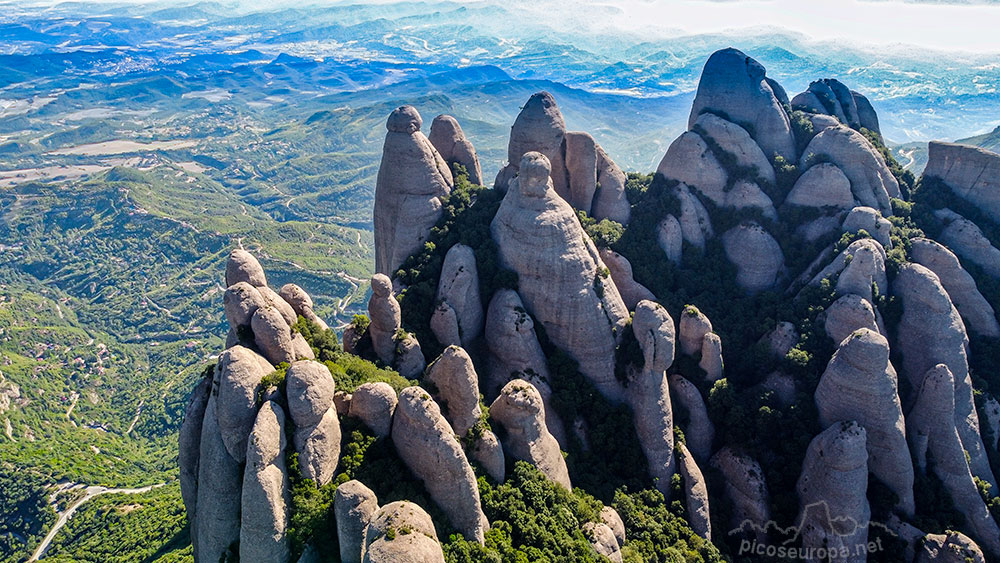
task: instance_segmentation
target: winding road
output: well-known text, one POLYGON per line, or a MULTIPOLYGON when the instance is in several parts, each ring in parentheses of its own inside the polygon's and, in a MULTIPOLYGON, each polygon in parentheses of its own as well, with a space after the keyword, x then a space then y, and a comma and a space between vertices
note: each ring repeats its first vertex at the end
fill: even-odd
POLYGON ((116 493, 131 494, 145 493, 155 488, 161 487, 166 484, 164 483, 131 489, 115 488, 108 488, 101 486, 87 486, 84 496, 76 501, 59 514, 58 518, 53 527, 45 537, 28 561, 28 563, 34 562, 43 558, 48 548, 58 532, 66 523, 80 506, 87 501, 99 495, 116 493))

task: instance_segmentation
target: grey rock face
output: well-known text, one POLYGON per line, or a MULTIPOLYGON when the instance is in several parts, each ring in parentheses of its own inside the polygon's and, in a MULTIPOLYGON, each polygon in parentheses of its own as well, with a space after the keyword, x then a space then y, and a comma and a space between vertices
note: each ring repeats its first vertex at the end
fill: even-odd
POLYGON ((482 413, 479 402, 478 378, 472 360, 464 349, 458 346, 449 346, 428 368, 426 379, 437 387, 439 398, 444 406, 446 416, 457 436, 465 436, 478 421, 482 413))
POLYGON ((915 563, 986 563, 984 554, 976 543, 962 533, 950 530, 947 534, 928 534, 924 536, 920 550, 916 555, 915 563))
POLYGON ((913 389, 920 389, 924 375, 933 367, 940 363, 946 364, 955 378, 955 420, 963 447, 968 453, 973 474, 991 484, 995 482, 980 435, 978 416, 974 407, 971 378, 969 374, 967 355, 968 339, 961 318, 935 274, 919 264, 906 264, 900 270, 893 285, 894 293, 902 299, 903 314, 898 326, 898 343, 902 356, 902 370, 913 389))
POLYGON ((700 351, 702 347, 705 335, 713 331, 713 327, 711 321, 699 310, 695 307, 690 305, 685 307, 681 314, 678 326, 678 341, 681 353, 687 355, 693 355, 700 351))
POLYGON ((881 135, 878 117, 876 112, 867 97, 855 91, 851 91, 858 113, 858 119, 860 126, 881 135))
POLYGON ((684 241, 704 251, 706 240, 714 237, 714 232, 710 218, 706 209, 699 199, 693 195, 687 185, 679 184, 676 190, 676 194, 680 202, 681 215, 678 217, 684 241))
POLYGON ((352 396, 349 412, 351 416, 359 419, 379 437, 389 436, 391 429, 392 417, 398 401, 396 393, 388 383, 380 382, 362 384, 356 388, 352 396))
POLYGON ((777 241, 761 226, 754 222, 745 222, 728 231, 722 236, 723 246, 727 257, 737 268, 737 283, 748 292, 754 293, 774 287, 779 272, 784 268, 784 255, 777 241))
POLYGON ((197 500, 198 513, 195 522, 197 528, 194 549, 200 560, 213 561, 219 559, 240 536, 240 504, 235 500, 241 498, 241 483, 243 472, 240 464, 227 451, 220 432, 216 408, 217 398, 210 394, 206 407, 200 443, 197 500), (230 502, 219 502, 219 499, 230 499, 230 502))
POLYGON ((392 439, 399 456, 414 474, 423 482, 431 497, 441 508, 458 531, 471 541, 484 542, 484 532, 490 528, 481 508, 479 493, 475 476, 460 444, 455 437, 452 428, 442 415, 437 403, 423 390, 418 387, 409 387, 400 392, 399 401, 393 418, 392 439))
POLYGON ((898 183, 889 170, 884 160, 867 139, 857 132, 845 126, 825 128, 810 141, 803 153, 799 166, 809 166, 812 155, 828 157, 829 161, 838 166, 850 181, 855 199, 862 205, 878 209, 885 215, 891 215, 892 211, 888 198, 900 196, 898 183))
POLYGON ((296 314, 305 318, 318 325, 320 329, 325 330, 329 328, 326 322, 317 315, 313 308, 313 302, 309 295, 299 286, 291 283, 283 285, 279 292, 279 296, 290 305, 296 314))
POLYGON ((710 113, 702 113, 695 121, 692 129, 704 137, 712 139, 724 151, 735 157, 737 165, 756 169, 757 175, 765 181, 772 184, 776 182, 774 171, 770 160, 743 127, 710 113))
POLYGON ((405 501, 397 501, 381 507, 371 518, 365 532, 365 544, 364 563, 444 563, 444 556, 431 518, 419 505, 405 501))
POLYGON ((288 370, 286 375, 289 412, 295 424, 294 441, 296 450, 299 454, 300 469, 303 477, 314 481, 318 487, 331 482, 339 462, 341 439, 341 431, 334 402, 335 384, 326 365, 309 360, 295 362, 288 370))
POLYGON ((232 330, 242 326, 249 326, 253 315, 260 307, 265 306, 265 302, 257 288, 246 282, 239 282, 226 289, 223 300, 225 313, 228 322, 232 330))
POLYGON ((871 512, 866 494, 868 481, 866 430, 854 421, 835 423, 814 438, 808 448, 797 487, 800 505, 799 530, 802 536, 803 548, 839 550, 846 549, 848 557, 836 560, 863 563, 867 558, 866 553, 858 553, 854 546, 867 544, 868 528, 871 512))
POLYGON ((226 267, 226 286, 229 287, 241 282, 246 282, 255 287, 266 287, 266 277, 262 267, 255 257, 248 252, 242 249, 233 249, 229 256, 226 267))
POLYGON ((860 206, 854 208, 849 212, 842 225, 842 232, 858 233, 859 231, 864 230, 883 246, 884 250, 892 247, 890 238, 891 224, 887 219, 883 218, 877 210, 869 207, 860 206))
POLYGON ((669 215, 659 223, 657 230, 657 241, 669 261, 676 265, 681 264, 684 237, 681 225, 677 218, 673 215, 669 215))
POLYGON ((297 355, 293 344, 291 328, 279 310, 271 306, 267 306, 257 309, 251 320, 251 327, 253 331, 256 346, 268 361, 275 365, 283 362, 288 363, 295 361, 297 355))
POLYGON ((339 544, 340 558, 342 563, 362 563, 362 553, 365 547, 365 529, 373 516, 379 510, 376 494, 358 480, 350 480, 338 486, 334 498, 334 508, 339 544))
POLYGON ((767 157, 777 154, 793 161, 797 156, 790 121, 765 76, 766 70, 758 62, 738 50, 730 48, 715 52, 708 60, 703 71, 688 123, 689 129, 701 115, 710 110, 727 115, 729 120, 739 124, 746 123, 751 124, 754 138, 767 157))
POLYGON ((674 451, 673 416, 670 394, 665 372, 673 362, 675 349, 674 323, 667 311, 660 305, 651 301, 642 301, 637 305, 633 321, 633 331, 644 356, 643 366, 633 376, 627 389, 634 416, 634 423, 639 441, 647 460, 649 471, 660 491, 669 494, 671 480, 676 468, 674 451))
POLYGON ((547 361, 538 341, 533 322, 516 292, 508 289, 501 289, 495 293, 488 308, 485 334, 489 355, 488 395, 496 394, 511 378, 520 378, 530 382, 540 391, 545 407, 545 418, 547 428, 560 444, 569 448, 563 423, 550 403, 551 391, 547 361))
POLYGON ((179 478, 182 498, 192 534, 192 545, 197 545, 197 498, 200 445, 204 415, 212 385, 212 378, 203 378, 193 390, 188 402, 184 419, 178 434, 178 460, 180 471, 179 478))
POLYGON ((705 379, 711 382, 717 381, 723 377, 724 367, 721 338, 716 333, 709 333, 705 335, 702 344, 702 354, 699 363, 699 367, 706 372, 705 379))
POLYGON ((677 445, 680 471, 684 482, 685 500, 689 522, 694 532, 710 542, 712 538, 709 499, 706 481, 694 458, 683 443, 677 445))
POLYGON ((858 295, 851 293, 842 296, 829 306, 825 313, 826 317, 824 327, 828 336, 838 345, 846 338, 858 330, 864 328, 874 331, 879 332, 873 307, 866 299, 858 295))
POLYGON ((328 368, 324 364, 314 361, 304 360, 293 363, 286 372, 286 390, 289 412, 297 426, 307 426, 316 424, 334 404, 335 384, 328 368))
POLYGON ((912 514, 914 510, 913 483, 913 469, 906 443, 904 422, 897 392, 896 373, 889 361, 889 348, 887 340, 877 332, 862 328, 853 333, 843 341, 829 363, 816 389, 815 398, 821 426, 828 427, 843 421, 855 421, 867 431, 868 470, 889 487, 899 498, 898 508, 905 514, 912 514))
POLYGON ((620 547, 624 545, 626 538, 625 534, 626 532, 624 524, 620 516, 616 510, 609 506, 604 506, 600 512, 601 521, 611 529, 620 547))
MULTIPOLYGON (((291 558, 286 533, 289 521, 290 498, 288 474, 285 462, 285 414, 277 403, 268 400, 260 409, 248 442, 241 500, 240 561, 285 563, 291 558)), ((216 502, 228 502, 229 499, 216 499, 216 502)))
POLYGON ((676 180, 696 189, 714 200, 724 193, 728 177, 722 166, 700 134, 687 130, 672 142, 657 168, 657 172, 669 179, 676 180))
POLYGON ((473 459, 480 464, 487 474, 494 480, 499 483, 504 481, 506 468, 505 456, 501 445, 497 437, 491 430, 483 429, 481 434, 477 439, 470 454, 473 459))
POLYGON ((839 167, 830 163, 820 163, 809 168, 800 176, 784 201, 788 204, 806 207, 834 207, 838 209, 851 209, 854 205, 854 198, 851 188, 851 182, 839 167))
POLYGON ((885 273, 885 252, 882 246, 873 239, 860 239, 853 242, 816 275, 812 279, 809 283, 815 285, 819 284, 823 279, 837 277, 837 292, 842 295, 852 293, 859 295, 871 302, 872 298, 872 284, 876 285, 881 295, 889 285, 885 273), (845 271, 852 266, 851 272, 845 275, 845 271))
POLYGON ((440 302, 432 314, 429 324, 430 328, 438 342, 443 345, 461 345, 461 334, 459 329, 458 318, 454 309, 446 302, 440 302))
POLYGON ((588 133, 567 131, 563 117, 552 95, 544 91, 532 95, 513 124, 508 148, 508 164, 498 174, 494 187, 502 191, 508 191, 512 179, 519 175, 522 157, 529 152, 538 152, 545 156, 551 164, 551 175, 555 192, 573 207, 587 213, 598 220, 606 218, 625 224, 629 219, 630 207, 624 193, 626 176, 588 133))
POLYGON ((940 178, 955 195, 975 205, 995 221, 1000 221, 1000 154, 977 147, 965 145, 933 141, 929 143, 928 162, 923 176, 940 178))
POLYGON ((794 324, 786 321, 778 323, 772 331, 765 335, 764 339, 772 356, 776 358, 784 358, 792 348, 794 348, 799 342, 800 336, 798 330, 794 324))
POLYGON ((921 264, 935 273, 970 330, 985 336, 1000 337, 1000 328, 993 308, 979 291, 974 280, 962 267, 957 257, 945 246, 926 238, 911 239, 911 256, 914 262, 921 264))
POLYGON ((386 364, 393 364, 395 360, 395 335, 401 327, 401 310, 399 304, 393 296, 391 280, 385 274, 375 274, 371 279, 372 295, 368 303, 368 310, 370 322, 368 330, 372 340, 373 347, 379 359, 386 364))
POLYGON ((710 463, 724 478, 724 493, 732 505, 732 512, 730 522, 731 529, 741 528, 748 521, 762 528, 771 519, 768 504, 769 495, 762 468, 759 463, 747 456, 737 454, 727 445, 713 456, 710 463))
POLYGON ((430 230, 442 214, 442 198, 449 194, 453 186, 452 174, 447 164, 420 130, 422 120, 416 109, 411 106, 403 106, 393 111, 388 118, 386 136, 375 191, 374 234, 375 239, 376 271, 391 276, 407 257, 420 249, 429 236, 430 230))
POLYGON ((622 556, 619 545, 613 531, 608 525, 603 523, 587 522, 583 528, 584 532, 589 536, 592 545, 597 554, 607 558, 616 563, 622 563, 622 556))
POLYGON ((670 389, 677 404, 688 412, 688 423, 684 430, 687 445, 697 461, 704 463, 711 454, 715 433, 714 425, 708 415, 707 408, 703 398, 695 385, 679 374, 671 374, 669 378, 670 389))
POLYGON ((407 332, 404 336, 396 341, 396 350, 395 354, 396 360, 394 365, 399 375, 407 379, 413 379, 421 377, 426 367, 426 361, 421 349, 419 342, 414 335, 407 332))
POLYGON ((275 370, 270 364, 253 351, 241 346, 234 346, 221 353, 217 367, 217 383, 213 392, 219 398, 216 406, 218 421, 218 429, 226 449, 234 460, 241 463, 245 460, 246 442, 254 423, 257 413, 256 395, 261 379, 275 370))
POLYGON ((431 143, 446 162, 454 162, 460 164, 467 170, 470 182, 479 185, 483 185, 483 177, 478 157, 473 145, 466 137, 461 127, 456 119, 449 115, 439 115, 433 120, 428 138, 431 143))
POLYGON ((938 364, 930 369, 925 376, 916 402, 907 421, 909 437, 917 460, 922 470, 926 470, 928 457, 933 460, 933 469, 951 498, 956 509, 963 514, 973 536, 994 556, 1000 554, 1000 530, 979 494, 955 423, 955 399, 953 375, 946 365, 938 364))
POLYGON ((520 295, 528 311, 544 326, 551 341, 579 362, 581 372, 610 400, 620 402, 624 394, 614 375, 615 333, 624 327, 628 313, 592 242, 584 232, 572 208, 556 194, 549 179, 550 165, 542 154, 528 152, 521 161, 520 176, 513 181, 491 225, 492 237, 497 244, 502 265, 518 273, 520 295), (552 287, 560 287, 560 292, 553 293, 552 287))
POLYGON ((497 398, 489 408, 490 418, 500 423, 506 431, 506 437, 503 443, 507 453, 515 459, 522 460, 532 464, 550 479, 568 490, 572 489, 567 467, 558 443, 546 428, 544 406, 538 390, 528 382, 521 380, 513 380, 506 384, 497 398))
POLYGON ((631 264, 625 257, 610 249, 602 248, 599 252, 602 259, 609 270, 611 278, 619 292, 625 305, 629 310, 633 310, 641 300, 655 300, 653 293, 643 285, 634 280, 631 264))
POLYGON ((939 238, 941 242, 964 260, 967 260, 977 265, 986 273, 994 278, 1000 278, 1000 251, 992 245, 976 224, 958 215, 946 225, 939 238))
POLYGON ((474 251, 464 244, 455 244, 446 254, 442 267, 437 293, 437 301, 448 305, 454 311, 462 345, 467 346, 481 334, 484 320, 483 306, 479 290, 479 279, 474 251))
POLYGON ((267 306, 271 306, 277 309, 287 324, 291 327, 297 320, 297 314, 293 308, 282 298, 275 292, 267 286, 262 286, 257 289, 267 306))

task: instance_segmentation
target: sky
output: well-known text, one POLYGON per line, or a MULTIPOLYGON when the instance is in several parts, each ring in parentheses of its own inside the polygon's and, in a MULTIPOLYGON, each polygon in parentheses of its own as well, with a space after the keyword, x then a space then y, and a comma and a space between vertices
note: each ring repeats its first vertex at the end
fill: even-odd
MULTIPOLYGON (((937 51, 980 53, 1000 53, 1000 0, 473 0, 479 2, 501 2, 506 6, 516 6, 529 18, 542 18, 556 29, 638 33, 649 35, 718 33, 744 30, 778 29, 799 33, 818 41, 847 41, 853 46, 876 45, 910 45, 937 51)), ((370 2, 391 3, 398 0, 216 0, 219 4, 236 5, 248 11, 322 4, 338 4, 370 2)), ((195 0, 88 0, 95 3, 170 4, 190 4, 195 0)), ((62 0, 14 0, 13 5, 32 6, 59 4, 62 0)), ((10 4, 10 0, 0 0, 0 6, 10 4)))

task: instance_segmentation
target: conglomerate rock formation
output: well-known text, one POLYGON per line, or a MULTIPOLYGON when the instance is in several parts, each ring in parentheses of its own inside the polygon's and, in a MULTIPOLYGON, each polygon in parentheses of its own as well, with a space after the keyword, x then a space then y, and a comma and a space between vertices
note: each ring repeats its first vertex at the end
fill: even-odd
POLYGON ((881 136, 877 103, 832 77, 817 80, 791 99, 756 60, 731 47, 708 57, 685 131, 670 143, 654 175, 625 174, 590 134, 570 131, 552 93, 530 96, 511 126, 507 157, 491 188, 480 185, 491 173, 454 116, 438 115, 425 138, 418 110, 406 105, 390 113, 375 193, 375 266, 366 318, 324 323, 324 307, 294 283, 273 291, 261 264, 248 250, 234 249, 226 266, 222 306, 231 331, 216 365, 194 387, 179 434, 180 483, 196 560, 288 561, 298 556, 295 491, 317 486, 331 501, 337 550, 310 537, 302 562, 321 552, 341 561, 443 562, 457 553, 459 535, 485 554, 511 535, 532 542, 547 534, 552 518, 506 518, 494 488, 534 467, 540 488, 577 499, 593 513, 572 524, 589 557, 631 562, 648 547, 643 499, 684 518, 688 554, 715 558, 714 544, 733 557, 747 540, 766 546, 788 533, 795 548, 838 550, 835 561, 865 561, 868 546, 892 540, 890 559, 908 561, 985 561, 1000 558, 1000 532, 994 519, 1000 406, 997 402, 1000 287, 1000 155, 976 148, 933 142, 925 176, 918 180, 898 166, 881 136), (375 364, 361 382, 305 338, 331 326, 343 331, 344 350, 375 364), (398 472, 375 477, 358 472, 358 437, 398 464, 398 472), (418 498, 379 505, 379 478, 414 485, 418 498), (391 369, 409 382, 387 378, 391 369), (530 535, 517 527, 535 522, 530 535))

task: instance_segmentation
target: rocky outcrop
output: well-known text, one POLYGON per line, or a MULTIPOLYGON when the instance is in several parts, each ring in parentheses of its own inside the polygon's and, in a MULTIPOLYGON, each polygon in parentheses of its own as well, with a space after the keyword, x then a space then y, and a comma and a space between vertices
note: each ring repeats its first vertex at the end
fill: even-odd
POLYGON ((338 486, 334 498, 333 505, 339 543, 340 559, 342 563, 361 563, 365 544, 365 530, 369 522, 378 510, 378 502, 375 493, 358 480, 350 480, 338 486))
POLYGON ((278 309, 272 306, 258 308, 251 319, 251 326, 254 336, 256 347, 271 364, 292 363, 297 357, 296 349, 293 343, 293 336, 290 326, 278 309))
POLYGON ((283 285, 278 294, 284 301, 288 303, 297 315, 301 316, 318 325, 320 329, 325 330, 329 328, 325 321, 315 313, 312 299, 300 286, 291 283, 283 285))
POLYGON ((828 364, 815 391, 815 399, 821 427, 829 427, 839 422, 855 421, 867 431, 868 470, 891 489, 898 498, 898 507, 904 514, 912 515, 915 509, 913 491, 913 469, 906 443, 904 422, 897 390, 896 372, 889 360, 889 346, 887 340, 877 332, 861 328, 842 341, 828 364))
POLYGON ((390 435, 393 414, 398 400, 395 390, 387 383, 381 382, 365 383, 357 387, 351 396, 349 415, 362 421, 377 436, 382 437, 390 435))
MULTIPOLYGON (((240 561, 286 563, 290 557, 288 541, 286 534, 290 516, 290 504, 289 481, 285 460, 285 413, 275 401, 267 401, 260 409, 248 441, 241 499, 240 561)), ((217 499, 216 502, 228 502, 230 499, 217 499)))
POLYGON ((623 520, 615 509, 609 506, 604 506, 601 510, 599 515, 602 522, 611 529, 618 543, 619 547, 623 547, 626 540, 626 532, 623 520))
POLYGON ((340 458, 341 433, 339 421, 334 403, 335 384, 327 367, 323 364, 313 361, 298 361, 289 366, 286 375, 286 390, 290 416, 295 424, 294 443, 299 456, 299 465, 302 477, 313 480, 318 487, 329 483, 334 475, 340 458))
POLYGON ((227 261, 225 277, 226 286, 229 287, 241 282, 245 282, 254 287, 266 287, 267 283, 265 274, 261 265, 253 255, 242 248, 238 248, 231 251, 227 261))
POLYGON ((685 503, 687 510, 687 519, 692 529, 696 534, 709 541, 712 539, 711 524, 708 489, 706 481, 694 458, 683 443, 679 443, 677 447, 679 466, 685 494, 685 503))
POLYGON ((883 249, 891 248, 890 232, 892 224, 886 219, 876 210, 870 207, 859 206, 853 208, 845 218, 841 228, 842 232, 847 233, 858 233, 863 230, 882 245, 883 249))
POLYGON ((962 267, 958 259, 949 249, 934 241, 924 238, 911 239, 911 257, 913 261, 920 264, 935 273, 970 331, 986 336, 1000 337, 1000 328, 993 308, 979 291, 973 278, 962 267))
POLYGON ((878 286, 880 294, 886 292, 888 285, 885 269, 885 252, 882 246, 874 239, 864 238, 853 242, 831 261, 828 265, 815 275, 809 283, 813 285, 819 285, 823 279, 833 279, 836 275, 836 289, 838 294, 842 295, 853 293, 866 299, 871 303, 873 299, 872 292, 873 285, 878 286), (845 275, 847 268, 851 268, 850 272, 845 275))
POLYGON ((422 247, 442 213, 442 199, 449 194, 453 186, 452 174, 446 162, 420 130, 423 121, 414 106, 402 106, 391 113, 387 121, 387 132, 376 183, 374 211, 375 266, 377 273, 391 276, 407 257, 422 247))
POLYGON ((706 334, 713 332, 713 327, 711 321, 696 307, 692 305, 687 305, 682 312, 680 318, 678 325, 678 336, 677 340, 682 354, 691 356, 701 351, 703 345, 703 341, 706 334))
POLYGON ((687 414, 688 424, 683 428, 687 446, 697 461, 704 463, 711 454, 715 435, 714 425, 708 415, 707 407, 701 394, 695 385, 679 374, 670 374, 669 379, 670 390, 675 401, 687 414))
POLYGON ((241 281, 229 286, 224 293, 223 302, 226 319, 231 329, 237 329, 241 327, 248 327, 255 312, 267 304, 257 288, 246 282, 241 281))
POLYGON ((800 335, 797 328, 793 323, 787 321, 783 321, 776 324, 775 328, 765 335, 762 340, 773 358, 779 359, 783 358, 799 343, 800 335))
POLYGON ((391 365, 395 360, 395 341, 396 333, 401 329, 401 311, 398 301, 394 298, 390 279, 385 274, 375 274, 371 279, 372 294, 368 303, 368 312, 370 320, 370 324, 368 329, 376 355, 383 362, 391 365))
POLYGON ((680 224, 684 241, 703 251, 707 240, 715 236, 710 217, 704 206, 685 184, 679 184, 674 190, 680 204, 680 215, 678 219, 680 224))
POLYGON ((623 256, 608 248, 602 248, 599 252, 601 258, 609 270, 611 278, 618 290, 625 305, 629 310, 633 310, 641 300, 656 300, 652 292, 644 286, 634 280, 632 267, 629 261, 623 256))
POLYGON ((711 382, 717 381, 723 377, 724 367, 721 338, 716 333, 709 333, 705 335, 702 343, 701 358, 698 365, 705 373, 705 380, 711 382))
POLYGON ((847 557, 836 559, 840 561, 862 563, 868 559, 865 552, 857 552, 856 546, 868 544, 868 525, 871 513, 866 493, 868 482, 866 431, 855 421, 836 422, 814 438, 808 447, 797 487, 800 505, 798 529, 801 535, 803 548, 813 550, 825 548, 836 553, 849 553, 847 557))
POLYGON ((688 125, 690 129, 702 114, 709 112, 727 116, 728 120, 738 124, 750 124, 749 130, 767 158, 776 154, 790 160, 796 159, 795 143, 788 117, 765 76, 765 68, 756 61, 739 50, 730 48, 717 51, 711 55, 704 68, 690 115, 688 125))
POLYGON ((731 155, 738 166, 754 171, 757 177, 767 183, 774 184, 776 180, 774 170, 768 157, 745 129, 738 125, 711 113, 701 113, 690 128, 706 139, 711 139, 723 151, 731 155))
POLYGON ((622 554, 619 545, 612 529, 607 525, 603 523, 591 522, 586 522, 583 527, 585 534, 590 538, 591 544, 598 555, 605 557, 615 563, 622 563, 622 554))
POLYGON ((748 292, 753 293, 772 288, 775 284, 778 276, 784 266, 784 256, 781 248, 775 239, 761 226, 754 222, 745 222, 731 229, 722 235, 722 242, 727 258, 737 267, 737 283, 748 292))
POLYGON ((831 163, 820 163, 809 168, 798 178, 785 200, 786 204, 804 207, 825 208, 833 208, 841 210, 851 209, 854 205, 854 198, 851 188, 851 182, 839 167, 831 163))
POLYGON ((851 183, 852 193, 859 204, 880 210, 885 215, 891 215, 892 211, 889 198, 900 196, 898 183, 889 170, 883 158, 867 139, 856 131, 845 126, 826 128, 814 137, 803 152, 800 164, 803 168, 810 166, 812 158, 823 158, 839 167, 851 183))
POLYGON ((956 214, 936 212, 940 216, 944 216, 946 224, 939 237, 940 241, 961 258, 977 265, 989 276, 1000 279, 1000 250, 993 246, 976 224, 956 214))
POLYGON ((664 307, 652 301, 642 301, 637 305, 632 325, 633 333, 643 353, 643 364, 632 376, 627 389, 637 436, 647 460, 649 471, 658 489, 669 495, 671 479, 675 472, 676 464, 674 453, 673 412, 667 379, 665 373, 673 362, 675 353, 674 322, 664 307))
POLYGON ((755 528, 762 529, 771 518, 768 503, 769 494, 763 471, 758 462, 748 456, 737 454, 731 447, 725 446, 711 458, 711 466, 720 473, 724 481, 724 495, 730 503, 731 507, 730 529, 746 529, 745 524, 749 523, 755 528))
POLYGON ((365 532, 365 546, 363 563, 444 563, 444 556, 431 517, 418 505, 405 501, 397 501, 381 507, 371 518, 365 532))
POLYGON ((471 358, 465 350, 458 346, 450 346, 428 367, 426 379, 437 388, 437 396, 442 408, 456 435, 464 437, 478 422, 482 414, 479 401, 478 377, 471 358))
POLYGON ((928 149, 928 160, 923 176, 938 178, 946 184, 953 194, 970 203, 985 213, 995 221, 1000 222, 1000 154, 981 148, 967 145, 930 141, 928 149))
MULTIPOLYGON (((207 402, 200 443, 197 497, 197 516, 194 522, 198 530, 192 535, 196 540, 193 549, 200 561, 217 561, 240 537, 240 503, 235 500, 241 498, 241 483, 243 475, 241 464, 228 453, 220 431, 216 406, 218 401, 213 391, 207 402), (219 501, 228 498, 228 503, 219 501)), ((245 448, 241 459, 247 454, 245 448)))
MULTIPOLYGON (((792 107, 816 113, 824 113, 835 117, 842 123, 856 129, 860 129, 861 125, 856 97, 865 98, 858 93, 857 96, 842 83, 835 79, 821 79, 811 83, 806 91, 794 97, 791 102, 792 107)), ((869 102, 868 108, 872 108, 869 102)))
POLYGON ((478 157, 473 145, 466 137, 461 127, 456 119, 449 115, 438 115, 432 122, 428 139, 443 159, 448 163, 457 163, 465 168, 470 182, 477 185, 483 185, 483 176, 478 157))
POLYGON ((460 338, 459 342, 446 341, 438 337, 439 342, 444 345, 452 344, 466 346, 470 345, 481 333, 484 320, 483 306, 479 290, 479 278, 474 251, 466 245, 456 243, 446 254, 442 267, 437 291, 436 300, 452 310, 457 324, 457 332, 460 338))
POLYGON ((841 296, 825 310, 824 330, 837 346, 846 338, 858 330, 864 328, 876 332, 880 332, 876 322, 874 309, 867 299, 852 293, 841 296))
POLYGON ((552 394, 546 357, 538 341, 533 322, 517 293, 509 288, 496 291, 488 309, 485 336, 489 354, 489 370, 488 395, 495 395, 511 378, 521 378, 533 384, 542 397, 545 408, 545 419, 547 428, 565 450, 569 448, 563 423, 550 402, 552 394))
POLYGON ((867 97, 855 91, 851 91, 857 111, 858 117, 858 121, 860 126, 880 135, 881 135, 880 127, 878 117, 876 111, 867 97))
POLYGON ((216 380, 212 393, 217 395, 218 427, 224 444, 230 456, 241 464, 245 459, 247 439, 254 424, 257 412, 257 391, 262 378, 275 370, 275 368, 253 351, 241 346, 235 346, 223 352, 219 357, 216 380))
POLYGON ((512 127, 508 148, 508 163, 498 174, 494 187, 502 191, 508 191, 512 180, 520 174, 521 159, 529 152, 536 152, 545 156, 551 164, 551 175, 555 192, 573 207, 587 213, 598 220, 606 218, 624 224, 629 220, 630 206, 624 194, 626 176, 588 133, 567 131, 563 117, 552 95, 544 91, 532 95, 519 114, 512 127))
POLYGON ((538 153, 528 153, 521 159, 519 176, 513 181, 491 225, 492 236, 498 247, 501 263, 518 274, 519 293, 531 315, 545 327, 549 340, 579 362, 580 372, 593 382, 602 395, 615 402, 623 400, 623 390, 614 375, 616 336, 625 326, 628 312, 595 247, 583 230, 572 208, 554 192, 549 175, 551 168, 546 158, 538 153))
POLYGON ((900 270, 894 282, 893 291, 902 301, 903 313, 899 323, 897 340, 902 356, 902 372, 914 390, 921 388, 924 375, 933 367, 940 363, 944 363, 955 377, 955 419, 963 448, 968 452, 972 474, 997 487, 980 435, 979 422, 973 401, 973 392, 967 357, 968 339, 960 316, 934 273, 919 264, 906 264, 900 270))
POLYGON ((393 443, 399 456, 415 476, 422 481, 431 497, 447 516, 452 525, 469 540, 484 543, 485 532, 490 527, 480 505, 480 499, 475 475, 450 425, 441 413, 439 406, 425 391, 418 387, 408 387, 401 392, 394 416, 391 435, 393 443))
POLYGON ((913 563, 986 563, 986 559, 980 547, 973 541, 962 533, 955 531, 949 531, 945 534, 928 534, 922 538, 920 549, 917 553, 913 563))
POLYGON ((925 376, 916 401, 907 420, 910 442, 919 467, 925 472, 930 466, 951 498, 956 510, 963 514, 973 536, 994 556, 1000 554, 1000 531, 980 495, 970 469, 958 430, 955 426, 955 399, 953 375, 945 364, 938 364, 930 369, 925 376))
POLYGON ((412 333, 398 333, 396 340, 395 358, 394 367, 401 377, 408 379, 414 379, 419 378, 423 374, 427 364, 418 340, 412 333))
POLYGON ((195 522, 197 514, 197 498, 200 444, 204 415, 212 386, 212 378, 204 376, 195 387, 190 395, 183 422, 178 433, 178 449, 179 479, 182 499, 190 526, 192 545, 197 545, 197 523, 195 522))
POLYGON ((545 408, 540 395, 533 385, 523 380, 513 380, 505 385, 489 410, 490 418, 501 424, 505 431, 503 443, 506 453, 515 459, 525 461, 533 465, 554 482, 563 486, 568 490, 572 489, 567 467, 557 441, 548 431, 545 424, 545 408))
POLYGON ((680 265, 682 256, 684 238, 682 226, 678 220, 674 215, 668 215, 657 225, 657 242, 668 260, 675 265, 680 265))

